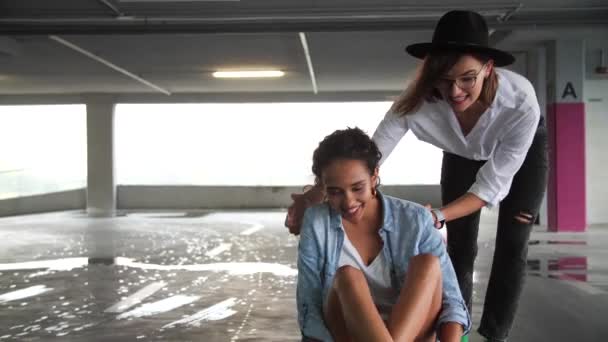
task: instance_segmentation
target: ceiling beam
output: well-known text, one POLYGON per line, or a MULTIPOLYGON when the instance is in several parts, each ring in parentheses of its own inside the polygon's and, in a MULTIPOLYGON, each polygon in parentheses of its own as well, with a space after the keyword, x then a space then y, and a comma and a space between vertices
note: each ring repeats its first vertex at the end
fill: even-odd
MULTIPOLYGON (((7 24, 0 21, 0 35, 20 36, 43 35, 114 35, 137 34, 205 34, 238 33, 305 32, 375 31, 400 30, 432 30, 436 22, 396 22, 392 21, 380 22, 319 22, 311 23, 287 21, 281 22, 224 24, 169 23, 165 21, 156 25, 153 21, 125 24, 109 24, 89 22, 78 24, 55 23, 35 24, 27 23, 7 24)), ((524 29, 538 29, 543 28, 552 29, 601 27, 608 27, 608 23, 605 18, 586 19, 574 18, 566 20, 520 20, 493 26, 499 29, 515 30, 524 29)), ((608 18, 608 11, 604 14, 608 18)))
MULTIPOLYGON (((169 33, 236 33, 259 32, 301 32, 375 30, 398 30, 402 29, 431 30, 445 10, 442 6, 413 8, 377 9, 370 8, 342 9, 284 9, 263 11, 218 12, 212 15, 179 13, 173 16, 162 15, 154 16, 137 16, 133 15, 113 17, 102 16, 86 17, 38 17, 8 17, 0 18, 0 35, 71 34, 124 34, 169 33)), ((505 30, 520 28, 608 26, 608 6, 594 6, 575 8, 548 7, 543 9, 508 6, 488 6, 476 9, 487 18, 489 24, 496 29, 505 30)))
MULTIPOLYGON (((157 93, 102 93, 113 99, 115 103, 142 103, 146 104, 155 103, 232 103, 307 102, 338 102, 361 101, 391 101, 403 91, 396 89, 383 91, 346 91, 342 92, 326 91, 316 94, 309 92, 247 92, 225 93, 173 93, 170 97, 157 93)), ((0 95, 0 104, 5 105, 21 105, 28 104, 32 105, 55 104, 72 104, 85 103, 88 96, 94 96, 98 93, 85 93, 81 94, 42 94, 0 95)))

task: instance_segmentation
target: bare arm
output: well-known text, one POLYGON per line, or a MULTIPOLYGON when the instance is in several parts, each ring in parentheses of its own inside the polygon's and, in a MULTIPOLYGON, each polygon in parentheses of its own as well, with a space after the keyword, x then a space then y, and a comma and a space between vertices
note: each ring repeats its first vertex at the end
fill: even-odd
POLYGON ((446 221, 450 221, 466 216, 479 210, 485 206, 486 202, 473 193, 468 192, 465 194, 441 208, 441 210, 445 217, 446 221))
MULTIPOLYGON (((440 209, 444 216, 446 221, 447 222, 466 216, 479 210, 485 206, 486 202, 473 193, 467 192, 467 193, 456 199, 440 209)), ((433 218, 435 222, 435 227, 440 229, 441 225, 438 221, 437 218, 433 212, 433 218)), ((427 205, 428 209, 431 207, 427 205)))
POLYGON ((304 211, 309 207, 322 202, 325 196, 322 186, 316 184, 303 194, 292 194, 291 197, 293 202, 289 207, 285 222, 285 226, 288 228, 290 233, 295 235, 299 235, 304 211))

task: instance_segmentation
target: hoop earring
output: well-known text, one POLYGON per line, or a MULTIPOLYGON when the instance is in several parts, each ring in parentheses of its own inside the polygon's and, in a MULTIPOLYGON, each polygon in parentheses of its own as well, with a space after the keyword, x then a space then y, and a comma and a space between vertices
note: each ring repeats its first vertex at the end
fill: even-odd
POLYGON ((376 184, 372 187, 371 192, 373 197, 376 197, 378 188, 380 185, 380 178, 378 175, 376 178, 376 184))

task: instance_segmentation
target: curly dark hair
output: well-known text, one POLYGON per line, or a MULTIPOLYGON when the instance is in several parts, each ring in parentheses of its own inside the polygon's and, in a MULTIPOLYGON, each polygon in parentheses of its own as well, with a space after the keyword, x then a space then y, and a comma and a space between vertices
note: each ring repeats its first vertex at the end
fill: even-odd
POLYGON ((312 171, 315 176, 318 183, 321 179, 321 174, 323 169, 336 159, 353 159, 360 160, 365 162, 372 175, 378 165, 382 155, 374 141, 364 132, 360 129, 356 127, 354 128, 348 128, 344 130, 337 130, 323 139, 313 154, 313 160, 312 171))

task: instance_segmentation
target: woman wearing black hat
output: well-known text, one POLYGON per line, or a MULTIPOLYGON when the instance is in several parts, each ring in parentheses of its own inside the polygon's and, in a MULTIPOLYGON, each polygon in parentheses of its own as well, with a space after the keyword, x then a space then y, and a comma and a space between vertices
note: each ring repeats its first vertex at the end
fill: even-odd
MULTIPOLYGON (((479 331, 484 336, 493 342, 506 340, 515 315, 524 280, 529 235, 539 209, 547 182, 547 134, 533 87, 524 77, 510 71, 496 68, 514 63, 512 54, 488 47, 488 27, 483 17, 477 13, 468 11, 452 11, 445 14, 436 26, 432 42, 409 45, 406 49, 408 53, 423 60, 415 79, 395 103, 375 131, 373 138, 385 159, 409 129, 419 138, 444 150, 441 178, 443 208, 431 209, 438 229, 448 222, 448 251, 457 274, 461 291, 470 311, 472 304, 473 266, 477 251, 477 238, 481 208, 500 205, 495 250, 479 331)), ((292 233, 298 233, 302 214, 306 206, 323 198, 323 194, 316 187, 302 195, 291 195, 295 203, 290 207, 286 223, 292 233)))

